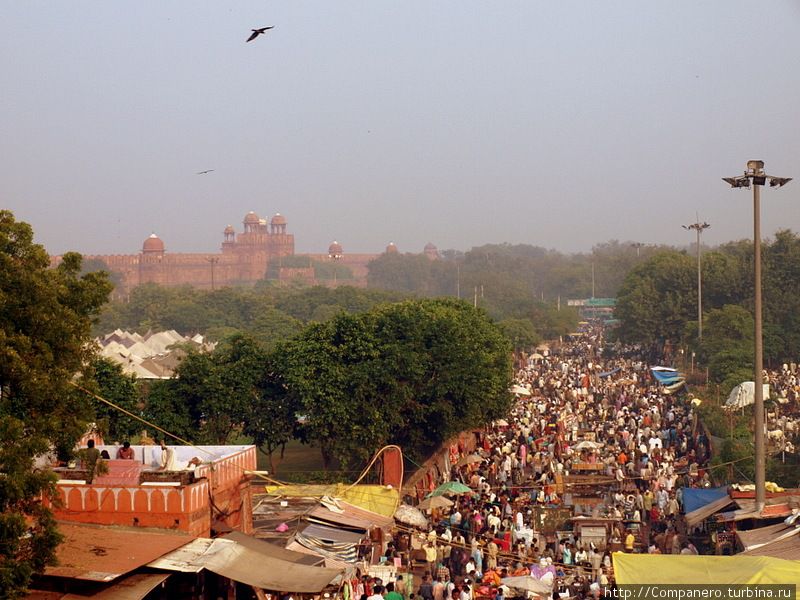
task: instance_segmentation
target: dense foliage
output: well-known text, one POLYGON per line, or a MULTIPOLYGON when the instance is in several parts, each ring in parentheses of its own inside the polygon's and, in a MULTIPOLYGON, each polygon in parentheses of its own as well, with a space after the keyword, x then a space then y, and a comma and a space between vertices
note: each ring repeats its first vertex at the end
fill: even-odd
POLYGON ((273 347, 277 342, 297 335, 308 322, 325 320, 341 311, 356 312, 364 311, 380 303, 400 299, 402 295, 378 290, 362 290, 346 286, 333 289, 322 287, 273 287, 266 283, 255 288, 224 288, 213 291, 198 290, 187 286, 169 288, 151 284, 142 285, 134 289, 126 300, 113 302, 106 306, 95 329, 96 334, 106 333, 117 328, 136 330, 143 333, 149 329, 155 331, 174 329, 184 334, 203 333, 215 341, 243 332, 267 347, 273 347))
POLYGON ((445 252, 440 260, 431 260, 424 256, 411 254, 385 254, 369 263, 368 283, 370 287, 402 291, 420 296, 457 296, 483 308, 496 320, 507 322, 506 330, 516 332, 511 339, 523 348, 522 339, 556 338, 573 330, 577 321, 576 311, 567 308, 567 299, 591 297, 594 270, 594 296, 615 296, 624 274, 655 250, 651 248, 640 249, 639 254, 633 245, 614 241, 596 246, 591 253, 567 255, 531 245, 488 245, 477 247, 463 254, 452 251, 445 252))
POLYGON ((403 302, 383 306, 363 314, 342 314, 325 323, 312 325, 302 335, 277 349, 276 360, 288 396, 296 402, 305 417, 305 436, 319 443, 326 463, 334 458, 345 464, 359 463, 383 444, 396 443, 418 456, 435 447, 453 434, 482 424, 505 413, 510 406, 511 349, 505 337, 483 312, 456 300, 441 299, 403 302))
POLYGON ((73 253, 66 253, 57 269, 49 269, 49 256, 42 246, 33 243, 33 234, 29 224, 17 222, 9 211, 0 211, 0 440, 0 570, 0 595, 6 599, 22 595, 32 575, 53 562, 55 549, 59 539, 51 513, 41 503, 42 494, 53 491, 54 481, 50 472, 34 468, 34 458, 55 449, 60 455, 68 454, 84 431, 86 420, 90 413, 88 399, 69 384, 90 357, 89 339, 91 320, 112 290, 106 275, 95 272, 81 275, 81 257, 73 253))
MULTIPOLYGON (((729 388, 753 369, 753 261, 752 242, 742 241, 727 244, 703 254, 702 265, 704 325, 702 342, 697 339, 697 269, 695 258, 682 252, 664 251, 650 257, 628 274, 619 292, 616 314, 621 321, 618 333, 623 341, 651 344, 671 343, 695 351, 701 364, 708 366, 712 380, 729 388)), ((794 361, 800 356, 800 238, 791 231, 779 231, 773 239, 762 244, 763 273, 762 284, 764 331, 764 358, 767 366, 794 361)))
POLYGON ((143 417, 193 442, 221 444, 247 436, 270 454, 294 438, 320 446, 326 467, 334 460, 343 465, 357 466, 383 444, 398 443, 411 455, 419 457, 459 431, 478 426, 505 413, 510 406, 511 346, 501 331, 481 310, 454 299, 408 301, 382 305, 362 313, 340 313, 324 323, 312 323, 294 338, 278 345, 271 353, 251 337, 239 334, 227 339, 211 354, 190 352, 180 364, 173 379, 153 382, 142 388, 143 417))

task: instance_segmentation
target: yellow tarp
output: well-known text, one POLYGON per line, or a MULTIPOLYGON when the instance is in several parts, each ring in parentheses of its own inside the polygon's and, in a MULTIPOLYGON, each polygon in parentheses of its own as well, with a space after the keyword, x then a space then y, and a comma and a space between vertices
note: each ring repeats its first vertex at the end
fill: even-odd
POLYGON ((613 553, 613 561, 615 577, 618 584, 773 584, 797 584, 800 580, 800 561, 786 560, 769 557, 736 555, 731 556, 661 555, 613 553))
POLYGON ((355 506, 378 514, 387 517, 392 517, 399 502, 399 493, 397 489, 381 485, 373 485, 361 484, 353 486, 341 483, 326 485, 301 485, 265 486, 266 492, 287 497, 318 497, 329 496, 333 498, 340 498, 346 502, 355 506))

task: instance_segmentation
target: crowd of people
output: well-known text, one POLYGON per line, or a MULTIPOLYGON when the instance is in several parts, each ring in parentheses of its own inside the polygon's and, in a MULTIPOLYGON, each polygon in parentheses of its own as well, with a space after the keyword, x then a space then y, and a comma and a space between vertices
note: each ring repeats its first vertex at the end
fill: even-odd
MULTIPOLYGON (((709 458, 709 441, 697 424, 692 403, 683 395, 671 395, 651 377, 644 353, 638 348, 607 347, 601 329, 590 329, 564 345, 521 360, 516 378, 517 401, 508 419, 497 422, 481 435, 472 461, 459 461, 468 451, 453 456, 453 476, 472 490, 453 497, 453 506, 431 510, 432 529, 422 534, 417 557, 424 558, 425 570, 418 593, 425 600, 462 600, 503 595, 507 578, 532 575, 551 590, 579 598, 595 596, 615 583, 610 551, 697 554, 681 522, 682 490, 687 487, 710 487, 710 477, 704 468, 709 458), (547 530, 543 514, 565 508, 574 518, 582 516, 607 525, 605 539, 584 539, 572 517, 559 530, 547 530), (572 482, 579 473, 595 492, 591 502, 578 496, 572 482)), ((415 533, 401 530, 386 551, 388 557, 400 555, 415 533)))

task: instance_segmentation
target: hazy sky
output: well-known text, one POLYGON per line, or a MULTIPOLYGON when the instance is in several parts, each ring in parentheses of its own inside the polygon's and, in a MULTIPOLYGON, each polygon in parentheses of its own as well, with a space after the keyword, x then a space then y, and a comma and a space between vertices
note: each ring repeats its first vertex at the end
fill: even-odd
POLYGON ((240 231, 245 213, 286 215, 298 252, 324 252, 334 238, 349 252, 378 252, 391 240, 403 251, 420 251, 426 242, 459 250, 490 242, 526 243, 580 252, 609 239, 688 245, 694 237, 679 227, 700 217, 713 225, 703 236, 708 245, 752 235, 752 192, 728 188, 719 178, 741 174, 748 158, 763 159, 770 174, 798 178, 780 190, 765 189, 762 208, 764 237, 783 227, 800 231, 800 6, 798 0, 541 1, 265 1, 0 1, 0 165, 1 205, 33 225, 37 240, 53 254, 72 249, 87 253, 135 253, 152 231, 164 240, 168 251, 217 251, 227 223, 240 231), (251 43, 244 43, 252 28, 271 25, 276 28, 251 43))

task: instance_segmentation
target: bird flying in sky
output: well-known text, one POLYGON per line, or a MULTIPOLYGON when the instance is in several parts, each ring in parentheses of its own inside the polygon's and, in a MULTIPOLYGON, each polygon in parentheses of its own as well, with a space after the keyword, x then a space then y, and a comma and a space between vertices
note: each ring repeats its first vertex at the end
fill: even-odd
POLYGON ((251 29, 252 33, 250 36, 246 41, 246 42, 250 42, 256 38, 260 35, 265 34, 266 31, 271 29, 275 27, 273 26, 267 26, 269 27, 265 27, 258 29, 251 29))
POLYGON ((206 174, 214 171, 214 169, 210 169, 208 170, 204 170, 200 172, 196 173, 199 175, 204 174, 206 174))

